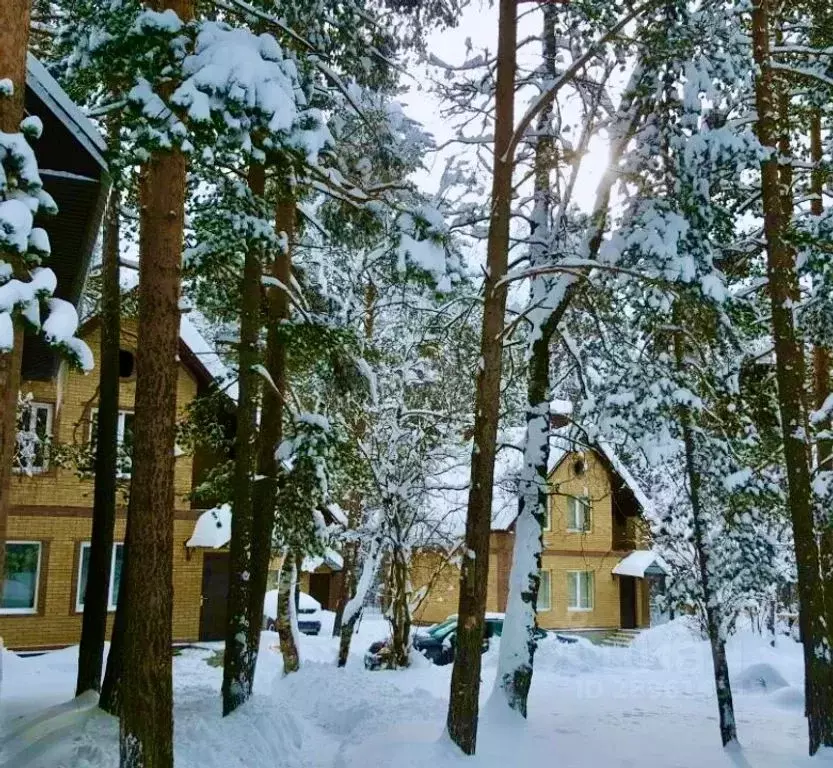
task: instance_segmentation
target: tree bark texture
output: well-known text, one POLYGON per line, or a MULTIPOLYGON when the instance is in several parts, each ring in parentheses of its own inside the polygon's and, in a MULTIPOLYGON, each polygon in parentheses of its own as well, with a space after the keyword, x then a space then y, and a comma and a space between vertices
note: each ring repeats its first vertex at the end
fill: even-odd
POLYGON ((776 375, 788 486, 788 502, 792 521, 798 579, 799 607, 799 623, 804 651, 806 704, 810 755, 815 754, 821 745, 833 745, 833 682, 830 678, 831 652, 822 629, 824 606, 823 587, 820 576, 820 561, 813 516, 810 476, 810 453, 808 443, 804 348, 797 332, 793 308, 799 293, 795 254, 787 239, 789 224, 779 187, 780 181, 778 162, 778 95, 771 64, 770 37, 770 0, 755 0, 752 6, 752 35, 753 53, 758 72, 755 81, 758 138, 763 147, 771 150, 761 164, 761 176, 768 277, 776 364, 776 375))
POLYGON ((410 666, 409 645, 411 622, 408 585, 409 581, 407 554, 402 547, 397 546, 391 551, 389 580, 391 601, 388 610, 388 619, 391 626, 391 667, 395 669, 410 666))
MULTIPOLYGON (((532 342, 528 351, 526 427, 524 439, 524 463, 520 483, 512 563, 503 636, 501 642, 496 684, 509 708, 526 717, 536 648, 537 604, 540 581, 541 557, 548 502, 547 471, 549 452, 550 413, 549 394, 549 351, 550 341, 562 312, 557 310, 549 313, 533 331, 532 342)), ((538 119, 535 150, 534 207, 530 229, 530 263, 534 267, 551 258, 553 196, 552 175, 555 165, 554 140, 552 133, 552 104, 548 104, 538 119)), ((555 26, 557 9, 555 5, 544 5, 543 10, 543 63, 546 76, 554 79, 556 75, 556 49, 555 26)), ((552 277, 542 275, 532 279, 530 303, 534 307, 543 293, 541 307, 546 307, 545 297, 552 277)), ((569 300, 566 291, 563 305, 569 300)))
MULTIPOLYGON (((140 171, 140 266, 137 369, 131 492, 127 523, 131 552, 125 563, 123 576, 130 599, 126 603, 120 729, 121 768, 173 768, 172 655, 174 456, 176 432, 177 359, 180 317, 179 306, 187 163, 184 155, 177 149, 154 153, 140 171)), ((185 21, 193 17, 192 0, 159 0, 153 7, 160 12, 169 8, 185 21)))
MULTIPOLYGON (((691 505, 693 538, 705 611, 706 627, 711 647, 721 738, 723 746, 737 741, 737 734, 726 649, 718 598, 713 592, 709 566, 709 554, 705 540, 701 488, 701 476, 697 463, 697 452, 690 411, 682 405, 678 410, 683 436, 689 494, 691 505)), ((683 333, 677 332, 674 338, 675 356, 678 369, 683 370, 687 365, 683 333)), ((679 305, 674 308, 676 322, 682 322, 679 305)))
MULTIPOLYGON (((264 383, 262 389, 260 428, 257 449, 257 474, 259 478, 254 485, 252 497, 253 517, 251 571, 251 590, 249 610, 249 651, 252 656, 252 670, 256 663, 267 582, 273 542, 278 476, 278 469, 275 453, 282 439, 283 427, 284 398, 287 387, 286 356, 286 341, 282 325, 289 317, 289 298, 284 288, 270 287, 267 292, 266 368, 274 385, 264 383)), ((272 267, 272 274, 284 287, 291 285, 291 251, 294 238, 296 210, 295 195, 290 190, 284 192, 276 206, 275 228, 278 233, 285 233, 286 247, 276 254, 272 267)))
POLYGON ((284 675, 298 671, 300 664, 300 658, 296 634, 297 621, 296 616, 296 591, 299 568, 299 561, 290 550, 286 552, 279 575, 277 602, 276 630, 279 636, 279 641, 283 662, 283 671, 284 675))
POLYGON ((496 442, 499 414, 502 361, 502 340, 507 290, 500 282, 507 271, 512 187, 513 157, 507 156, 513 131, 517 32, 517 0, 500 0, 499 7, 494 159, 489 232, 488 236, 480 362, 475 399, 474 440, 458 612, 457 646, 451 680, 447 727, 450 738, 466 755, 475 753, 478 720, 482 641, 484 629, 496 442))
MULTIPOLYGON (((120 314, 119 252, 120 240, 120 189, 114 185, 110 192, 105 218, 102 252, 101 338, 99 361, 99 398, 97 418, 93 518, 79 655, 76 696, 88 690, 100 691, 107 616, 116 509, 118 449, 120 314)), ((111 148, 118 140, 119 124, 114 120, 110 132, 111 148)))
MULTIPOLYGON (((344 610, 350 600, 355 596, 360 560, 361 547, 359 540, 350 540, 344 545, 343 552, 344 561, 342 582, 334 621, 333 636, 340 638, 338 666, 345 666, 348 655, 354 628, 360 616, 360 611, 351 618, 350 627, 342 627, 344 610)), ((366 343, 371 346, 375 322, 375 308, 377 297, 377 288, 371 280, 367 285, 364 293, 365 305, 364 334, 366 343)), ((350 495, 348 510, 348 526, 351 531, 357 531, 362 522, 363 499, 361 491, 355 490, 350 495)), ((367 427, 366 417, 362 413, 355 426, 355 436, 358 443, 365 438, 367 427)))
MULTIPOLYGON (((11 79, 14 89, 13 95, 0 98, 0 132, 17 133, 24 116, 24 102, 26 71, 26 57, 29 38, 30 0, 4 0, 0 5, 0 78, 11 79)), ((20 384, 20 372, 22 360, 23 333, 22 326, 16 323, 12 351, 0 352, 0 576, 5 575, 5 549, 7 525, 10 503, 12 466, 17 443, 17 401, 20 384)), ((5 254, 0 254, 0 260, 4 260, 5 254)))
MULTIPOLYGON (((231 713, 252 695, 258 645, 253 655, 251 643, 260 637, 261 620, 257 621, 256 627, 250 627, 253 582, 251 578, 253 541, 252 470, 254 465, 258 376, 254 369, 259 360, 257 347, 261 322, 261 265, 258 253, 251 249, 246 252, 240 287, 241 308, 238 359, 238 400, 233 479, 233 495, 230 549, 230 575, 222 692, 224 716, 231 713)), ((265 168, 253 162, 249 171, 249 187, 256 196, 263 197, 265 190, 265 168)))

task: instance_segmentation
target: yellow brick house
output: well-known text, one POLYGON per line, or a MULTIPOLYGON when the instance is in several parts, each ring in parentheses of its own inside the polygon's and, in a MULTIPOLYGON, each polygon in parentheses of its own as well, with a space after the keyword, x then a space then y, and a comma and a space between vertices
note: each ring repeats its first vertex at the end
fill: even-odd
MULTIPOLYGON (((542 556, 541 583, 538 602, 538 621, 541 628, 571 631, 586 631, 642 628, 651 624, 650 596, 653 590, 661 589, 667 567, 659 556, 648 549, 649 538, 643 514, 649 503, 628 471, 607 445, 601 444, 590 450, 564 450, 549 475, 550 499, 542 556)), ((430 584, 429 591, 414 617, 420 623, 433 623, 457 611, 459 571, 455 565, 446 562, 440 553, 422 552, 415 558, 410 579, 416 588, 430 584)), ((505 612, 514 541, 514 523, 492 529, 490 548, 487 612, 505 612)))
MULTIPOLYGON (((8 648, 24 650, 39 650, 72 644, 79 641, 93 507, 93 476, 50 460, 50 446, 89 446, 98 395, 98 373, 84 375, 61 364, 56 375, 44 380, 24 379, 20 389, 27 401, 21 420, 20 449, 27 439, 39 447, 18 452, 11 490, 11 504, 7 535, 7 571, 0 613, 0 634, 8 648)), ((193 508, 189 496, 205 464, 178 448, 175 464, 174 545, 174 598, 173 639, 180 642, 217 637, 223 626, 226 573, 214 574, 222 583, 215 590, 216 606, 203 604, 204 580, 213 576, 204 574, 204 549, 186 546, 203 511, 193 508)), ((136 321, 122 319, 120 360, 121 364, 119 438, 123 448, 119 471, 121 481, 129 481, 129 450, 135 391, 134 355, 137 348, 136 321)), ((191 401, 215 382, 201 358, 206 350, 195 343, 196 331, 186 317, 181 321, 186 332, 180 336, 177 406, 180 419, 191 401)), ((118 501, 110 592, 111 622, 116 606, 126 519, 126 501, 122 494, 118 501)), ((96 317, 80 328, 79 335, 89 346, 98 365, 100 328, 96 317)), ((210 553, 218 557, 227 558, 224 553, 210 553)))
MULTIPOLYGON (((57 460, 59 448, 89 446, 98 395, 99 322, 95 317, 80 327, 78 334, 90 347, 97 367, 88 375, 71 370, 39 336, 28 334, 23 345, 21 393, 27 401, 21 413, 6 535, 6 568, 0 594, 0 639, 10 649, 35 651, 77 643, 80 634, 93 505, 93 478, 57 460)), ((55 296, 77 306, 81 297, 99 230, 109 185, 105 145, 98 132, 36 58, 28 56, 24 105, 27 115, 40 119, 44 133, 34 148, 45 189, 57 203, 58 215, 36 218, 36 225, 47 231, 52 249, 48 263, 56 278, 55 296)), ((178 451, 175 464, 174 545, 174 641, 213 639, 223 636, 228 575, 228 553, 208 550, 194 543, 196 522, 205 514, 191 505, 190 490, 219 457, 178 451)), ((177 405, 180 416, 195 397, 213 387, 225 368, 185 314, 180 327, 177 405)), ((129 483, 129 453, 135 386, 136 322, 123 318, 120 357, 121 371, 119 437, 124 448, 120 471, 122 482, 129 483)), ((116 606, 121 568, 126 509, 122 497, 116 520, 110 596, 111 621, 116 606)))

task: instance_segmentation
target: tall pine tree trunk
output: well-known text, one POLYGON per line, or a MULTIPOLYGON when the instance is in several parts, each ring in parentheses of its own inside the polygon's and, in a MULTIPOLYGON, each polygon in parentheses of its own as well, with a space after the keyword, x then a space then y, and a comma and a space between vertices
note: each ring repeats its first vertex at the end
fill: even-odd
MULTIPOLYGON (((818 218, 824 213, 823 197, 824 182, 826 173, 822 165, 823 157, 821 109, 816 107, 811 110, 810 121, 810 143, 811 161, 815 166, 811 176, 811 213, 818 218)), ((820 553, 822 578, 825 596, 826 625, 828 632, 833 631, 833 569, 833 526, 827 519, 821 526, 820 553)), ((831 370, 830 350, 822 341, 813 347, 814 400, 816 409, 822 410, 831 392, 830 382, 831 370)), ((833 439, 827 436, 817 440, 817 472, 833 472, 833 439)), ((829 434, 831 427, 831 418, 825 418, 815 425, 818 430, 829 434)), ((820 510, 819 518, 829 516, 829 510, 820 510)))
MULTIPOLYGON (((284 403, 287 379, 286 368, 286 341, 282 324, 289 318, 289 298, 284 287, 269 287, 267 296, 266 368, 272 383, 264 383, 262 389, 260 428, 257 449, 257 474, 259 478, 254 484, 252 500, 253 510, 251 574, 251 588, 249 610, 249 652, 255 665, 258 651, 265 595, 273 543, 278 476, 278 469, 275 454, 282 439, 284 403)), ((277 202, 275 230, 285 235, 285 247, 276 254, 272 267, 272 275, 283 286, 289 287, 291 283, 291 252, 294 240, 296 209, 294 192, 285 189, 277 202)))
POLYGON ((516 61, 517 21, 517 0, 500 0, 499 6, 494 157, 490 221, 487 250, 480 363, 477 378, 474 421, 474 441, 465 535, 465 550, 461 572, 458 617, 457 644, 451 680, 447 725, 449 736, 465 754, 474 754, 476 748, 482 647, 486 601, 495 455, 499 413, 502 366, 502 344, 507 288, 501 282, 506 273, 508 261, 512 184, 513 157, 509 151, 513 129, 516 61))
MULTIPOLYGON (((154 152, 140 171, 140 262, 138 344, 132 479, 127 524, 131 551, 123 567, 128 596, 125 614, 120 731, 121 768, 173 768, 172 627, 173 589, 174 452, 176 433, 177 358, 180 320, 179 306, 187 163, 184 155, 178 149, 154 152)), ((192 0, 164 0, 153 5, 156 11, 172 10, 184 22, 193 18, 192 0)))
MULTIPOLYGON (((718 598, 713 589, 709 566, 709 554, 705 539, 701 487, 701 476, 697 463, 697 452, 689 407, 681 406, 678 411, 683 435, 688 486, 692 513, 693 538, 705 611, 706 626, 711 648, 722 746, 738 741, 725 642, 725 636, 718 598)), ((677 331, 674 337, 675 357, 678 368, 683 371, 690 363, 686 358, 683 331, 677 331)), ((682 322, 679 303, 674 307, 675 321, 678 325, 682 322)))
POLYGON ((782 425, 789 505, 793 528, 798 579, 799 621, 804 651, 806 704, 810 755, 815 754, 821 745, 833 744, 833 686, 830 673, 830 649, 822 631, 824 607, 823 588, 820 577, 820 559, 814 523, 810 475, 810 453, 807 441, 807 419, 804 348, 797 332, 793 309, 799 294, 795 253, 787 239, 789 221, 783 207, 778 166, 779 112, 778 96, 771 63, 770 36, 770 0, 754 0, 752 7, 752 32, 753 54, 758 70, 755 81, 758 137, 761 145, 770 152, 761 164, 762 197, 766 243, 768 283, 770 295, 780 417, 782 425))
MULTIPOLYGON (((250 577, 253 540, 252 476, 254 467, 254 442, 256 431, 256 414, 258 377, 254 369, 258 361, 258 340, 260 327, 261 269, 259 254, 250 248, 246 251, 240 289, 241 310, 240 323, 240 340, 238 353, 239 385, 233 480, 233 509, 230 546, 230 573, 222 693, 224 715, 228 715, 252 695, 256 658, 252 653, 252 639, 259 640, 260 620, 256 625, 257 633, 250 632, 250 606, 252 602, 252 581, 250 577)), ((249 186, 254 195, 262 198, 265 191, 265 170, 262 164, 252 163, 249 172, 249 186)))
MULTIPOLYGON (((108 607, 113 543, 116 512, 118 445, 120 317, 119 251, 120 247, 120 189, 115 184, 110 193, 105 218, 102 251, 101 337, 99 363, 99 398, 97 418, 93 519, 79 654, 76 696, 88 690, 100 691, 108 607)), ((112 120, 110 134, 110 151, 117 147, 120 121, 112 120)))
MULTIPOLYGON (((13 94, 0 97, 0 132, 17 133, 24 116, 24 102, 26 71, 26 58, 29 38, 30 0, 4 0, 0 5, 0 79, 9 79, 13 86, 13 94)), ((22 326, 16 322, 12 350, 0 351, 0 576, 5 575, 5 548, 7 536, 7 522, 10 504, 12 466, 17 443, 17 401, 20 385, 23 339, 22 326)), ((0 252, 0 261, 8 261, 9 254, 0 252)))

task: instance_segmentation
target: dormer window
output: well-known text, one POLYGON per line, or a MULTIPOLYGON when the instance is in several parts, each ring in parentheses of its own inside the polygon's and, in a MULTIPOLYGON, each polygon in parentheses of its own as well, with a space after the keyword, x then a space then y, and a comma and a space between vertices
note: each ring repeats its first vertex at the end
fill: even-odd
POLYGON ((135 356, 130 350, 119 349, 119 377, 122 379, 132 379, 135 375, 135 356))

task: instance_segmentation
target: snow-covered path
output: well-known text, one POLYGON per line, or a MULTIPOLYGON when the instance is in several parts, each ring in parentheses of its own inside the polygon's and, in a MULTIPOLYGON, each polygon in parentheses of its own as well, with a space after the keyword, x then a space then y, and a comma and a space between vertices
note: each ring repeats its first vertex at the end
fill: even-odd
MULTIPOLYGON (((359 768, 378 766, 450 768, 458 766, 557 766, 561 768, 774 768, 833 765, 833 756, 806 759, 799 646, 786 639, 774 650, 759 636, 744 633, 729 645, 742 750, 726 751, 720 749, 707 645, 691 638, 679 622, 642 635, 631 649, 601 648, 584 642, 570 646, 546 639, 539 652, 527 723, 519 723, 488 701, 498 657, 494 648, 484 658, 483 714, 476 758, 461 757, 442 736, 450 667, 438 668, 421 662, 405 672, 366 672, 360 657, 370 641, 385 633, 381 621, 365 621, 355 645, 355 654, 346 670, 334 668, 335 644, 329 637, 303 638, 304 665, 300 673, 283 679, 274 636, 265 632, 254 699, 231 718, 219 717, 221 668, 209 664, 217 647, 188 648, 175 658, 176 724, 176 763, 179 768, 359 768)), ((15 719, 70 697, 74 681, 75 651, 70 649, 27 660, 7 655, 0 701, 0 728, 7 733, 15 719)), ((52 748, 30 768, 114 768, 118 765, 117 726, 113 719, 98 714, 73 737, 52 748)))

